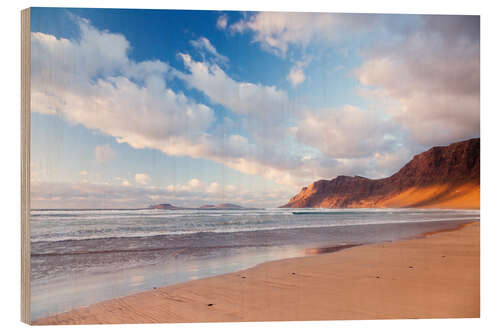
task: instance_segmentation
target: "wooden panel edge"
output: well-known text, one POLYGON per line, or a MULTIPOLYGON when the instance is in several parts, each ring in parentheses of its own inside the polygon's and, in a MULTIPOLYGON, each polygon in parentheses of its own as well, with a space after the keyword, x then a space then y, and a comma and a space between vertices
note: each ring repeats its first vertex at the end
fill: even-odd
POLYGON ((30 7, 21 11, 21 321, 31 325, 30 297, 31 293, 30 288, 30 106, 31 102, 30 93, 30 83, 31 67, 30 60, 31 52, 30 48, 31 44, 30 21, 30 7))

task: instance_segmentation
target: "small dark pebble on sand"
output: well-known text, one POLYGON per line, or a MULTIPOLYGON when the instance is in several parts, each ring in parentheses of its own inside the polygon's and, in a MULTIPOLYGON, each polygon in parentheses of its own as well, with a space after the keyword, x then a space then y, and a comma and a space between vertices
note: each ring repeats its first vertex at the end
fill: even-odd
POLYGON ((209 303, 209 304, 206 305, 208 306, 213 306, 214 304, 213 303, 209 303))
POLYGON ((295 272, 290 273, 293 275, 295 275, 295 272))
POLYGON ((413 268, 413 266, 409 266, 409 268, 413 268))
POLYGON ((381 278, 379 277, 381 276, 376 276, 377 279, 381 278))
POLYGON ((247 276, 242 276, 242 279, 245 279, 246 277, 247 276))

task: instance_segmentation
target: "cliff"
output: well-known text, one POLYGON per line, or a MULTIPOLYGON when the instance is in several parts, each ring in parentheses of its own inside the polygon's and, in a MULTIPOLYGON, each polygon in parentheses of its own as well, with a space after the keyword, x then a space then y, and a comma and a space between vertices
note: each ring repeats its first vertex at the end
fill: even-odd
POLYGON ((450 208, 464 208, 479 209, 480 203, 480 139, 476 138, 451 144, 445 147, 435 147, 417 155, 399 171, 390 177, 374 180, 358 176, 353 177, 345 176, 339 176, 331 180, 319 180, 304 188, 283 207, 297 208, 303 207, 347 208, 370 207, 417 207, 450 208))

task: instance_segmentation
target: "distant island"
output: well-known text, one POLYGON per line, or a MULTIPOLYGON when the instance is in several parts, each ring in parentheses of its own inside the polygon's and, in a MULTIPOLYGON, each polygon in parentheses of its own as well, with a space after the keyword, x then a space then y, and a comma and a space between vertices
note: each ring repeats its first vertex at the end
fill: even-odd
POLYGON ((199 207, 198 209, 214 209, 221 210, 219 209, 226 210, 235 210, 248 209, 246 208, 235 204, 227 203, 221 203, 223 204, 213 205, 204 205, 199 207))
POLYGON ((386 178, 374 180, 358 176, 339 176, 331 180, 319 180, 304 188, 282 208, 320 207, 327 208, 401 207, 479 209, 480 203, 480 139, 476 138, 440 147, 434 147, 416 156, 395 174, 386 178))
POLYGON ((148 209, 171 210, 243 210, 256 209, 254 208, 249 208, 230 203, 225 203, 214 205, 210 204, 201 206, 196 208, 190 207, 180 207, 172 205, 172 204, 165 203, 161 204, 150 205, 148 209))
POLYGON ((151 209, 170 210, 181 210, 186 209, 186 208, 174 206, 170 204, 166 203, 163 204, 150 205, 148 208, 151 209))

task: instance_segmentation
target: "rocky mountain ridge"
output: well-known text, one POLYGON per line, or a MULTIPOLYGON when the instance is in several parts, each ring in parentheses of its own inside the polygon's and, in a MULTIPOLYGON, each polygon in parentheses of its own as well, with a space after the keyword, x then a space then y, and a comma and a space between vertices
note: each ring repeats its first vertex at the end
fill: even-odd
POLYGON ((374 180, 359 176, 339 176, 331 180, 319 180, 304 188, 283 207, 297 208, 305 207, 346 208, 377 207, 425 207, 448 208, 479 208, 480 176, 480 139, 476 138, 444 146, 434 147, 416 156, 395 174, 386 178, 374 180))

